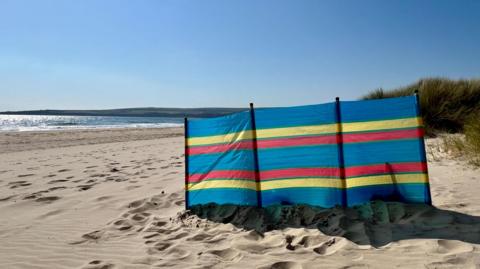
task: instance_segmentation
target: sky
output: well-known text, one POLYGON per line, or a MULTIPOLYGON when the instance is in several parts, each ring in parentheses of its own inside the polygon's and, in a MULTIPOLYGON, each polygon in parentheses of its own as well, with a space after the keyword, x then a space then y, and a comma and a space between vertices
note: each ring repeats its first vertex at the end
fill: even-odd
POLYGON ((256 106, 287 106, 331 102, 337 95, 343 100, 353 100, 374 89, 405 86, 425 77, 480 78, 480 1, 431 0, 353 1, 335 0, 330 1, 312 0, 149 0, 124 1, 120 0, 41 0, 0 0, 0 110, 61 109, 99 109, 137 107, 247 107, 249 102, 254 102, 256 106))

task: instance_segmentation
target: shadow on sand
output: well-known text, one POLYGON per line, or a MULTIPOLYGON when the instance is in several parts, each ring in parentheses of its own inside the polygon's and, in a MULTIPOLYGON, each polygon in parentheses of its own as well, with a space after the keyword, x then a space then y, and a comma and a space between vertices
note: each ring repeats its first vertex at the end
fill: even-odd
POLYGON ((373 201, 368 203, 350 208, 338 208, 327 209, 303 205, 281 205, 262 208, 247 206, 225 205, 212 204, 192 206, 186 215, 195 215, 201 218, 220 223, 230 223, 238 227, 263 233, 273 230, 287 228, 315 228, 327 235, 344 237, 353 242, 360 245, 370 245, 374 247, 380 247, 394 241, 409 239, 438 239, 457 240, 476 244, 480 244, 480 217, 440 209, 426 205, 405 204, 396 202, 373 201))

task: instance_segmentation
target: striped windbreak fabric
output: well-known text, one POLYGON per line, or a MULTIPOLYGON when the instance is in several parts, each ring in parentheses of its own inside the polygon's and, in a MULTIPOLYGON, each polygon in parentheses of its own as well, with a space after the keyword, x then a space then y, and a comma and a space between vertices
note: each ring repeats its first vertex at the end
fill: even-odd
POLYGON ((430 196, 422 126, 416 96, 377 100, 338 102, 316 105, 281 108, 262 108, 217 118, 188 120, 186 136, 186 160, 188 164, 186 173, 187 206, 210 203, 261 206, 277 204, 306 204, 323 207, 352 206, 376 199, 414 203, 431 203, 430 196))

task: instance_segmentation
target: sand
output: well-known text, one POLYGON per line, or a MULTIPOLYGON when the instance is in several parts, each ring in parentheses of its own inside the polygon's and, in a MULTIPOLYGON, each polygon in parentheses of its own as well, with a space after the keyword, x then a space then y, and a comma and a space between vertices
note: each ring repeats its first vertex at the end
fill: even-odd
POLYGON ((269 208, 268 218, 249 208, 227 207, 198 208, 193 212, 184 212, 183 136, 181 128, 154 129, 63 131, 12 133, 0 133, 0 268, 289 268, 480 268, 480 170, 470 167, 461 158, 452 159, 447 152, 442 152, 440 140, 436 139, 428 140, 429 166, 434 207, 377 202, 346 210, 339 208, 328 210, 305 207, 269 208))

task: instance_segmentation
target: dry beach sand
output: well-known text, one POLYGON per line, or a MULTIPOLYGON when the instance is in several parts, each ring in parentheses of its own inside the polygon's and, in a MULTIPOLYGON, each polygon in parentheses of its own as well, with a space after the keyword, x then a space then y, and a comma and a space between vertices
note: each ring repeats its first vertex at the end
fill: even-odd
POLYGON ((464 160, 450 158, 448 153, 442 152, 438 138, 428 141, 430 175, 434 208, 429 207, 376 202, 354 209, 319 210, 301 207, 275 208, 270 212, 274 219, 266 220, 252 209, 228 207, 201 209, 197 212, 201 217, 184 212, 183 168, 183 129, 168 128, 164 129, 141 129, 0 133, 0 268, 150 268, 161 267, 184 268, 442 268, 480 268, 480 170, 468 166, 464 160))

